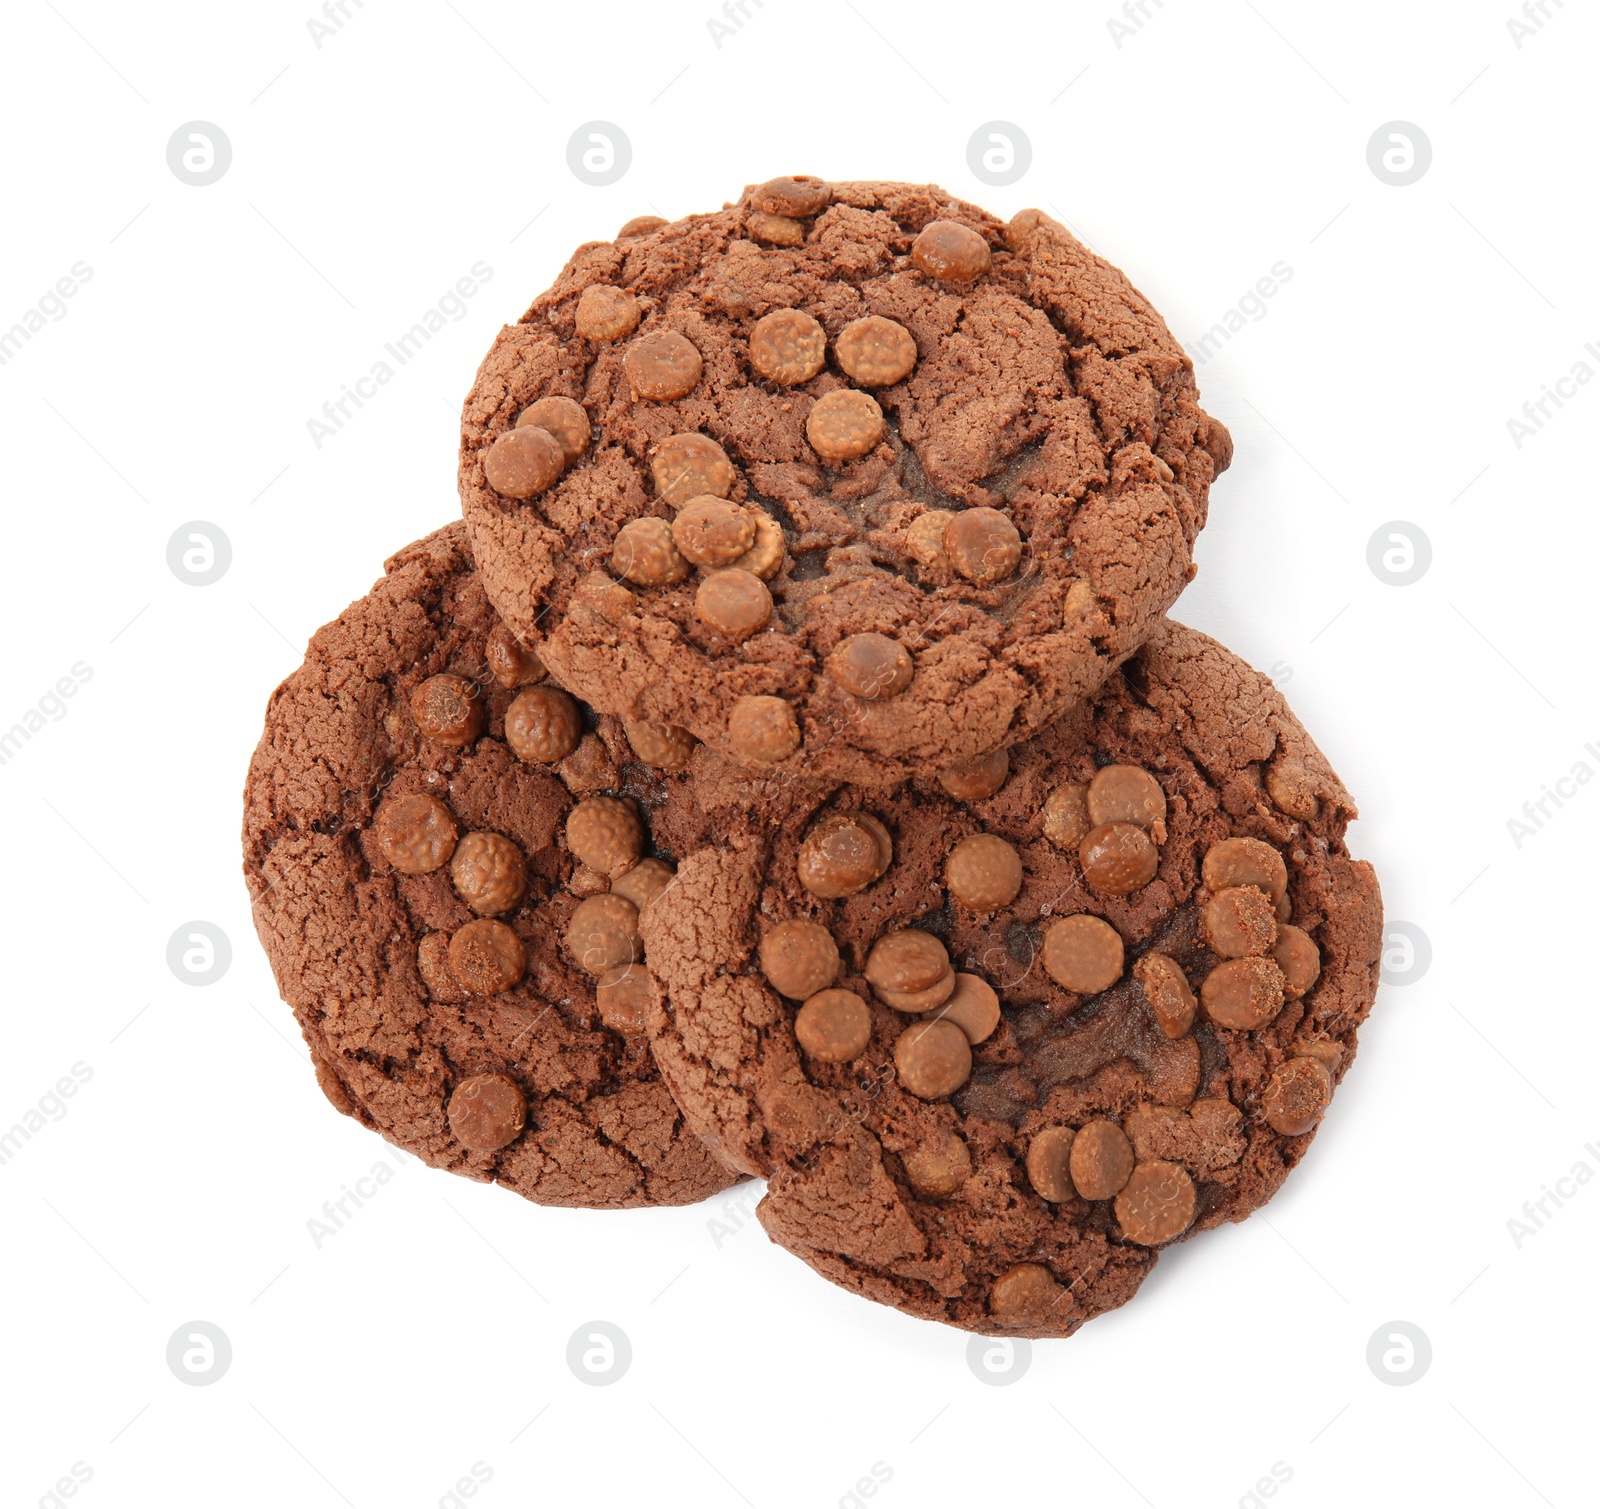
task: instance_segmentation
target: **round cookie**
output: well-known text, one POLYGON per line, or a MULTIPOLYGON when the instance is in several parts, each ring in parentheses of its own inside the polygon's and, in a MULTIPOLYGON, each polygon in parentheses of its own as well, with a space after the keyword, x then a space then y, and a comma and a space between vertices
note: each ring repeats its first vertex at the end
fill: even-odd
POLYGON ((1212 480, 1232 457, 1228 432, 1199 408, 1192 364, 1155 311, 1121 274, 1038 210, 1003 222, 933 186, 793 179, 759 186, 723 209, 580 247, 554 284, 488 352, 463 411, 459 488, 490 598, 563 684, 607 712, 681 726, 734 760, 866 783, 928 775, 991 753, 1049 726, 1147 638, 1188 579, 1212 480))
MULTIPOLYGON (((685 1125, 654 1065, 640 1009, 652 990, 636 924, 672 875, 649 851, 651 817, 682 777, 656 774, 638 761, 618 720, 596 719, 546 681, 542 665, 507 633, 488 604, 459 522, 397 553, 372 591, 312 638, 304 664, 273 694, 245 788, 244 856, 256 928, 312 1053, 319 1082, 335 1106, 435 1167, 502 1184, 541 1204, 610 1207, 692 1203, 738 1180, 685 1125)), ((668 821, 682 843, 704 842, 697 809, 668 821)))
POLYGON ((1354 803, 1269 681, 1205 636, 1169 622, 1084 705, 1048 732, 1011 749, 1004 781, 988 795, 962 801, 928 780, 881 788, 792 789, 780 823, 735 831, 680 862, 677 883, 642 929, 661 991, 649 1014, 657 1060, 689 1120, 729 1163, 770 1180, 758 1214, 770 1236, 838 1284, 911 1313, 987 1334, 1058 1337, 1130 1298, 1166 1242, 1244 1216, 1267 1200, 1304 1153, 1334 1086, 1347 1069, 1377 985, 1382 910, 1374 873, 1344 847, 1354 803))

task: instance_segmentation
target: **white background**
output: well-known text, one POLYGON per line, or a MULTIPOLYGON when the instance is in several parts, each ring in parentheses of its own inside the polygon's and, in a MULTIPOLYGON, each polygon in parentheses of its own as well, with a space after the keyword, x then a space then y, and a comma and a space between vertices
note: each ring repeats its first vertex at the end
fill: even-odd
POLYGON ((1588 783, 1518 846, 1506 822, 1580 761, 1600 772, 1594 665, 1595 386, 1584 387, 1519 447, 1506 422, 1600 343, 1594 267, 1593 9, 1569 2, 1516 44, 1502 3, 1290 5, 1286 0, 1168 0, 1116 41, 1098 4, 938 8, 905 0, 767 0, 716 45, 710 0, 625 6, 370 1, 315 45, 308 1, 237 6, 20 0, 6 8, 0 330, 82 260, 93 274, 0 369, 0 482, 7 514, 2 730, 81 663, 93 673, 0 770, 6 852, 6 1034, 0 1058, 0 1131, 82 1064, 93 1076, 1 1167, 0 1482, 5 1504, 39 1504, 80 1463, 75 1504, 436 1506, 480 1463, 475 1504, 843 1505, 880 1463, 873 1504, 1242 1505, 1279 1463, 1275 1505, 1590 1503, 1598 1188, 1586 1182, 1519 1244, 1507 1223, 1580 1162, 1600 1172, 1592 861, 1600 792, 1588 783), (1431 967, 1382 991, 1357 1060, 1308 1159, 1267 1212, 1166 1255, 1134 1304, 1032 1354, 1025 1376, 993 1388, 968 1369, 968 1338, 835 1291, 763 1238, 747 1190, 699 1209, 606 1214, 547 1210, 406 1161, 325 1104, 253 936, 238 861, 239 792, 266 698, 316 628, 369 586, 385 554, 453 515, 457 409, 482 352, 579 244, 640 213, 706 210, 777 172, 936 181, 1005 215, 1038 203, 1127 270, 1191 345, 1279 261, 1293 276, 1199 372, 1205 402, 1237 439, 1179 615, 1274 674, 1363 806, 1352 846, 1379 866, 1389 913, 1427 935, 1431 967), (319 449, 306 424, 480 260, 493 275, 416 359, 319 449), (633 165, 615 186, 591 188, 567 168, 568 137, 597 118, 628 134, 633 165), (612 1387, 584 1385, 565 1363, 568 1336, 593 1319, 622 1327, 634 1360, 612 1387), (168 1337, 198 1319, 227 1333, 233 1364, 211 1387, 185 1387, 165 1363, 168 1337), (999 117, 1030 138, 1033 164, 1015 185, 987 186, 968 168, 968 137, 999 117), (186 985, 166 965, 168 937, 194 918, 222 928, 234 952, 220 982, 186 985), (168 170, 167 139, 195 119, 222 127, 234 156, 220 181, 198 188, 168 170), (168 537, 198 519, 227 534, 232 566, 207 588, 168 570, 168 537), (1397 118, 1427 134, 1432 166, 1404 188, 1368 168, 1368 138, 1397 118), (1396 1388, 1368 1369, 1368 1337, 1402 1319, 1432 1343, 1427 1374, 1396 1388), (1432 566, 1404 588, 1368 568, 1368 538, 1395 519, 1427 534, 1432 566), (401 1173, 318 1248, 306 1223, 382 1157, 401 1173))

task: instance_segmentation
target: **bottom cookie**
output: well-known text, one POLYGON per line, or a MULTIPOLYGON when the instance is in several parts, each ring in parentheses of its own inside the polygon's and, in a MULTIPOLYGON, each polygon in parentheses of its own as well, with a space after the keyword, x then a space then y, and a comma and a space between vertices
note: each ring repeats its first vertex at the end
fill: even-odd
MULTIPOLYGON (((650 987, 638 950, 637 914, 671 877, 666 863, 645 857, 650 813, 681 779, 645 767, 615 720, 595 720, 574 700, 544 683, 542 667, 507 635, 485 600, 459 522, 397 553, 372 591, 312 638, 305 662, 273 695, 245 787, 244 864, 258 934, 311 1050, 319 1082, 333 1105, 434 1166, 501 1184, 541 1204, 600 1207, 691 1203, 739 1180, 686 1125, 658 1073, 642 1028, 641 1004, 650 987)), ((676 763, 688 746, 662 731, 634 730, 654 759, 676 763)))
POLYGON ((765 812, 680 861, 677 882, 646 915, 642 930, 660 992, 649 1015, 657 1059, 689 1121, 731 1164, 770 1181, 758 1214, 770 1236, 834 1282, 910 1313, 986 1334, 1059 1337, 1130 1299, 1164 1245, 1258 1209, 1301 1158, 1352 1056, 1377 986, 1381 909, 1374 873, 1345 850, 1352 800, 1269 681, 1205 636, 1170 623, 1082 710, 1044 735, 937 783, 787 790, 780 822, 765 812))

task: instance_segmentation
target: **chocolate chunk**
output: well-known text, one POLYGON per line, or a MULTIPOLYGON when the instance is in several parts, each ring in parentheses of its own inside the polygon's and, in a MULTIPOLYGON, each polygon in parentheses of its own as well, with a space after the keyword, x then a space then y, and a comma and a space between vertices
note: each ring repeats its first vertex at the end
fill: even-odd
POLYGON ((630 801, 602 795, 589 797, 578 803, 568 815, 565 826, 568 848, 575 858, 601 874, 614 879, 624 874, 638 862, 643 850, 644 834, 638 813, 630 801))
POLYGON ((501 435, 486 452, 483 465, 486 481, 501 496, 519 500, 526 500, 544 492, 560 478, 565 466, 565 456, 560 442, 546 430, 537 426, 515 427, 501 435))
POLYGON ((1134 1168, 1134 1154, 1128 1139, 1118 1124, 1097 1118, 1078 1130, 1071 1147, 1069 1165, 1072 1182, 1079 1195, 1088 1200, 1110 1199, 1127 1184, 1134 1168))
POLYGON ((1158 866, 1158 851, 1150 836, 1141 828, 1129 823, 1117 822, 1097 826, 1086 835, 1078 851, 1085 881, 1095 889, 1109 895, 1124 896, 1140 889, 1155 877, 1158 866))
POLYGON ((955 570, 970 581, 983 586, 1001 581, 1014 574, 1021 557, 1021 537, 1014 523, 1004 514, 992 508, 978 507, 964 510, 953 515, 945 529, 943 542, 945 554, 955 570))
POLYGON ((858 390, 838 389, 824 396, 812 407, 806 423, 806 435, 816 453, 827 464, 835 466, 865 455, 876 447, 886 430, 881 408, 871 396, 858 390))
POLYGON ((639 323, 642 311, 634 296, 612 285, 596 284, 586 289, 579 299, 575 316, 576 331, 582 338, 598 342, 614 342, 631 334, 639 323))
POLYGON ((760 964, 768 983, 781 995, 803 1001, 829 987, 837 976, 840 965, 839 951, 829 931, 819 924, 802 919, 794 919, 779 924, 766 933, 760 945, 760 964))
POLYGON ((683 580, 689 573, 689 563, 678 549, 673 526, 654 516, 632 519, 617 533, 610 557, 611 569, 627 580, 642 586, 669 585, 683 580))
POLYGON ((517 426, 535 425, 549 432, 561 446, 565 462, 569 465, 580 456, 589 443, 592 431, 587 413, 579 403, 567 397, 551 396, 540 399, 522 411, 517 420, 517 426))
POLYGON ((843 640, 827 659, 829 676, 846 691, 865 700, 881 700, 893 697, 906 690, 914 677, 914 661, 902 643, 872 631, 852 635, 843 640))
POLYGON ((431 873, 447 863, 456 846, 458 832, 455 821, 448 808, 435 798, 420 794, 413 794, 390 799, 380 808, 375 825, 375 835, 384 857, 393 868, 403 874, 416 875, 431 873))
POLYGON ((526 973, 527 959, 526 948, 519 936, 503 922, 491 919, 477 919, 458 929, 449 941, 448 956, 449 973, 461 987, 472 994, 487 996, 501 994, 518 984, 526 973))
POLYGON ((811 175, 792 175, 773 178, 752 191, 750 202, 759 212, 787 217, 808 217, 816 214, 828 205, 832 196, 831 184, 811 175))
POLYGON ((867 387, 889 386, 904 379, 914 368, 918 355, 915 340, 906 328, 894 321, 878 316, 867 316, 850 322, 840 331, 835 341, 835 355, 841 368, 855 381, 867 387))
POLYGON ((623 361, 624 372, 631 386, 635 399, 667 401, 684 397, 696 387, 702 374, 703 364, 700 352, 686 337, 676 331, 659 330, 638 338, 629 347, 623 361))
POLYGON ((1314 1057, 1293 1057, 1274 1070, 1262 1099, 1263 1114, 1274 1130, 1287 1136, 1300 1135, 1312 1129, 1330 1102, 1333 1089, 1332 1076, 1327 1068, 1314 1057))
POLYGON ((463 1146, 475 1152, 495 1152, 511 1144, 522 1134, 526 1119, 526 1101, 520 1087, 506 1075, 490 1073, 471 1076, 460 1083, 449 1098, 447 1117, 452 1133, 463 1146))
POLYGON ((971 1047, 964 1033, 954 1023, 935 1019, 908 1027, 896 1041, 894 1049, 895 1068, 899 1081, 908 1092, 922 1099, 937 1099, 954 1093, 970 1076, 972 1065, 971 1047))
POLYGON ((1072 1199, 1077 1193, 1070 1175, 1070 1156, 1075 1136, 1074 1131, 1068 1127, 1057 1125, 1047 1127, 1034 1135, 1029 1144, 1026 1160, 1028 1178, 1034 1189, 1043 1199, 1058 1203, 1072 1199))
POLYGON ((799 747, 801 741, 799 729, 792 708, 783 699, 771 696, 746 696, 735 703, 729 719, 729 745, 736 759, 748 764, 771 764, 785 759, 799 747))
POLYGON ((871 1035, 871 1015, 866 1003, 860 996, 848 990, 826 989, 808 998, 796 1016, 795 1035, 803 1051, 812 1058, 829 1063, 845 1063, 858 1057, 866 1047, 871 1035))
POLYGON ((499 833, 476 831, 463 836, 455 849, 451 864, 451 876, 456 892, 470 908, 481 916, 494 916, 513 910, 520 905, 527 891, 528 880, 525 856, 516 844, 499 833))
POLYGON ((570 917, 565 940, 570 953, 584 971, 597 978, 605 977, 611 970, 639 961, 638 909, 624 897, 609 893, 586 898, 575 907, 570 917))
POLYGON ((518 758, 528 762, 555 764, 566 758, 577 746, 582 730, 581 715, 573 698, 558 688, 540 685, 524 690, 513 700, 505 715, 505 740, 518 758))
POLYGON ((1151 1160, 1137 1165, 1115 1200, 1114 1209, 1122 1234, 1128 1241, 1151 1247, 1172 1240, 1188 1228, 1195 1214, 1197 1198, 1193 1181, 1182 1165, 1164 1160, 1151 1160))
POLYGON ((750 364, 759 375, 781 385, 792 386, 807 382, 823 369, 826 352, 826 333, 814 317, 799 309, 780 309, 763 316, 751 329, 748 346, 750 364))
POLYGON ((911 253, 914 264, 929 277, 949 281, 968 281, 988 271, 992 260, 989 245, 980 234, 959 222, 948 220, 934 220, 917 235, 911 253))
POLYGON ((1093 995, 1110 988, 1122 975, 1124 955, 1122 939, 1106 921, 1088 914, 1078 914, 1052 921, 1043 934, 1042 962, 1046 973, 1062 987, 1083 995, 1093 995))
POLYGON ((1201 1003, 1208 1017, 1219 1026, 1237 1030, 1256 1030, 1274 1019, 1284 1004, 1284 975, 1274 960, 1257 957, 1227 959, 1211 970, 1202 983, 1200 995, 1201 1003))
POLYGON ((657 446, 651 459, 652 477, 659 500, 676 510, 698 496, 728 497, 737 475, 723 447, 708 437, 691 431, 670 435, 657 446))

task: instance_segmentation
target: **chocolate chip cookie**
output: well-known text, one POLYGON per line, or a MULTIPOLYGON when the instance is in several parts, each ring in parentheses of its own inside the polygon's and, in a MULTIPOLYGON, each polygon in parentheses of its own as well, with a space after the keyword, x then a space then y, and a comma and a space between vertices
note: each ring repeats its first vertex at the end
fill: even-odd
MULTIPOLYGON (((601 719, 549 682, 540 661, 507 630, 489 606, 460 522, 397 553, 370 594, 313 636, 305 662, 273 695, 245 789, 244 864, 257 930, 312 1053, 319 1082, 334 1105, 432 1165, 506 1186, 539 1203, 599 1207, 691 1203, 738 1180, 685 1125, 654 1065, 641 1013, 653 989, 639 941, 639 917, 671 879, 671 865, 653 853, 650 819, 692 751, 674 732, 601 719)), ((700 809, 674 819, 680 843, 706 842, 700 809)))
POLYGON ((1036 209, 1002 222, 934 186, 775 179, 715 213, 629 223, 614 241, 581 246, 550 290, 494 342, 464 407, 460 472, 462 505, 490 599, 562 684, 606 712, 682 728, 744 765, 875 783, 963 768, 1052 724, 1145 640, 1187 581, 1213 478, 1232 457, 1228 431, 1199 408, 1192 364, 1155 311, 1125 277, 1036 209))
POLYGON ((1381 911, 1375 874, 1344 845, 1353 802, 1269 681, 1205 636, 1170 622, 1067 718, 956 785, 918 779, 893 788, 791 786, 777 823, 762 815, 680 862, 676 883, 641 925, 659 990, 647 1011, 658 1062, 689 1120, 730 1164, 770 1179, 759 1215, 770 1236, 836 1283, 914 1314, 992 1335, 1061 1336, 1130 1298, 1165 1244, 1256 1210, 1302 1157, 1352 1056, 1377 986, 1381 911))

